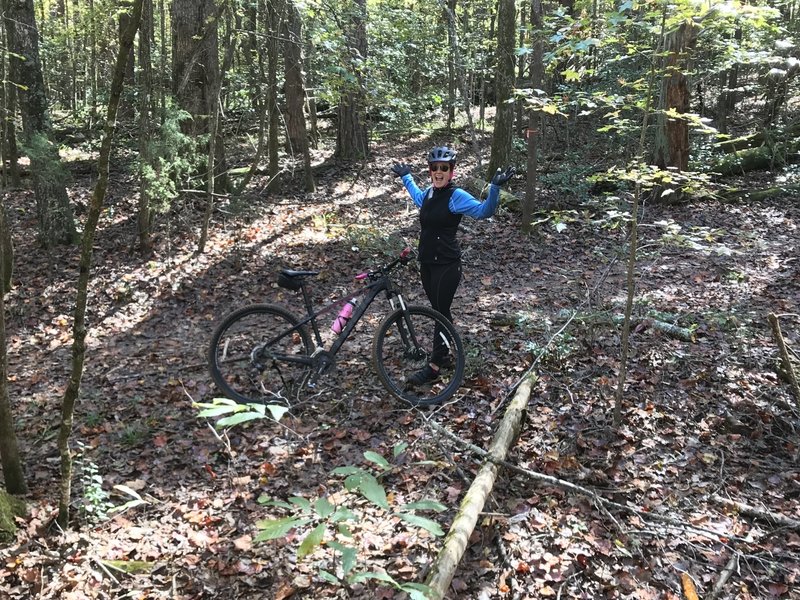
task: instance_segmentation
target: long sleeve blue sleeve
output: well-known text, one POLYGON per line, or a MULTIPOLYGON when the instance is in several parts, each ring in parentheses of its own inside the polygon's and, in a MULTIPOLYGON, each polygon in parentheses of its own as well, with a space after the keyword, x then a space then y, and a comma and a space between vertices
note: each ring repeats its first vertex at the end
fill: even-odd
POLYGON ((427 189, 422 191, 416 184, 411 174, 407 174, 402 177, 402 181, 412 200, 417 207, 420 208, 427 193, 427 189))
POLYGON ((493 216, 498 206, 499 200, 499 192, 500 188, 494 184, 490 184, 488 198, 483 202, 478 200, 470 194, 461 188, 457 188, 452 194, 449 205, 450 211, 456 214, 464 214, 475 219, 485 219, 493 216))

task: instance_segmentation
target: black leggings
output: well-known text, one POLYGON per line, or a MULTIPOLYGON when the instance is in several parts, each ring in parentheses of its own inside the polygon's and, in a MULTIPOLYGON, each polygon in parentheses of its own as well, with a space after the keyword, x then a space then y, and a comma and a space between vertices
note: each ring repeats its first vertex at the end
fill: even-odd
MULTIPOLYGON (((420 271, 422 284, 432 308, 442 314, 452 323, 451 305, 462 276, 461 262, 458 261, 444 265, 420 263, 420 271)), ((439 365, 441 360, 450 352, 441 337, 437 326, 431 359, 432 363, 439 365)))

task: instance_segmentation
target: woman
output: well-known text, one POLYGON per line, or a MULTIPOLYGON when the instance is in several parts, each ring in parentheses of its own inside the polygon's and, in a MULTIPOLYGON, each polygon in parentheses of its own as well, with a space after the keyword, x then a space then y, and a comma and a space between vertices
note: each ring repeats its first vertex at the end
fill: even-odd
MULTIPOLYGON (((464 190, 455 186, 452 181, 456 162, 456 152, 444 146, 436 146, 428 154, 427 159, 432 185, 421 191, 411 175, 411 167, 406 164, 394 164, 391 170, 401 178, 411 198, 419 209, 421 229, 418 248, 422 285, 433 309, 439 312, 452 322, 451 305, 461 279, 461 253, 456 235, 463 214, 476 219, 489 218, 496 212, 499 196, 499 186, 507 182, 516 173, 512 166, 503 172, 498 169, 491 182, 487 199, 483 203, 464 190)), ((451 366, 452 360, 440 336, 436 335, 430 363, 407 379, 410 385, 420 385, 437 380, 440 368, 451 366)))

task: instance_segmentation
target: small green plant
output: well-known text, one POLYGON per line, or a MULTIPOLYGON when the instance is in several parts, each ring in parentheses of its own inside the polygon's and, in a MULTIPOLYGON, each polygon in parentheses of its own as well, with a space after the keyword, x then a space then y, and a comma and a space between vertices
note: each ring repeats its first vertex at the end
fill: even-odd
MULTIPOLYGON (((391 521, 398 520, 422 529, 435 536, 445 535, 439 524, 416 513, 423 510, 442 511, 447 507, 433 500, 424 500, 394 507, 390 503, 381 479, 394 468, 383 456, 368 450, 363 457, 373 466, 369 469, 358 466, 344 466, 333 470, 332 475, 345 477, 342 484, 345 492, 312 499, 293 497, 286 501, 261 498, 260 503, 285 509, 292 512, 289 516, 259 521, 256 525, 260 532, 254 541, 262 542, 283 537, 293 531, 306 530, 297 549, 298 560, 308 557, 319 547, 330 550, 330 569, 320 568, 318 572, 322 579, 335 585, 347 586, 372 580, 382 582, 408 594, 414 600, 425 600, 430 589, 424 584, 399 582, 385 572, 357 571, 357 548, 354 542, 360 519, 357 506, 361 496, 383 511, 384 518, 391 521)), ((395 458, 405 450, 407 444, 403 443, 394 447, 395 458)))
POLYGON ((108 512, 113 506, 110 500, 110 494, 103 487, 103 479, 99 472, 99 468, 94 462, 87 458, 84 444, 79 444, 75 462, 78 478, 80 499, 79 512, 85 520, 91 523, 97 523, 106 519, 108 512))

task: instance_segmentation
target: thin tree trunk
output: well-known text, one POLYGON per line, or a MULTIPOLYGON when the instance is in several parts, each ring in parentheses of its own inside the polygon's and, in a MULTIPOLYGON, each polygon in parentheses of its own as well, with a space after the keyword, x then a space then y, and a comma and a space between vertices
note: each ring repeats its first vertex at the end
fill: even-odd
POLYGON ((69 446, 72 428, 75 405, 80 393, 80 386, 86 354, 86 315, 93 246, 98 222, 101 214, 108 184, 110 157, 117 112, 124 85, 125 68, 142 15, 143 0, 134 0, 128 29, 121 38, 109 94, 109 101, 104 134, 98 159, 98 177, 88 211, 82 242, 73 329, 72 362, 71 374, 63 398, 58 444, 61 461, 61 475, 59 509, 57 521, 62 528, 68 527, 71 495, 72 458, 69 446))
MULTIPOLYGON (((635 185, 634 198, 631 214, 629 249, 626 279, 627 291, 621 340, 620 362, 613 414, 613 425, 618 428, 622 422, 622 407, 624 398, 625 382, 627 375, 627 363, 629 351, 629 339, 632 322, 632 307, 635 294, 636 278, 636 260, 638 241, 638 216, 641 197, 641 183, 637 180, 635 185)), ((650 116, 651 102, 656 74, 653 61, 648 85, 639 144, 639 162, 644 163, 646 136, 650 116)), ((660 40, 664 39, 664 25, 666 18, 666 4, 662 17, 662 34, 660 40)), ((661 48, 660 43, 653 54, 655 62, 661 48)))
POLYGON ((456 78, 461 84, 461 93, 463 106, 467 120, 467 126, 472 144, 472 148, 476 157, 478 169, 482 168, 481 144, 473 121, 470 98, 467 86, 467 79, 462 60, 455 58, 461 56, 461 49, 459 48, 458 33, 454 9, 456 1, 452 1, 452 9, 450 4, 443 6, 448 23, 448 38, 450 46, 450 54, 454 59, 454 67, 456 70, 456 78))
POLYGON ((12 245, 5 243, 8 232, 8 224, 5 217, 4 194, 0 198, 0 232, 3 236, 3 243, 0 243, 0 282, 3 282, 3 288, 0 292, 0 461, 2 465, 6 490, 10 493, 19 495, 27 492, 27 488, 17 442, 11 405, 8 388, 8 371, 4 297, 8 288, 7 277, 10 282, 9 265, 14 263, 7 254, 12 245))
POLYGON ((143 0, 142 17, 141 26, 139 30, 139 63, 141 71, 139 90, 140 96, 139 127, 140 131, 139 146, 140 181, 140 195, 138 205, 137 221, 139 245, 142 256, 147 257, 153 253, 152 230, 153 214, 148 184, 143 176, 144 167, 151 164, 150 148, 155 110, 153 99, 153 84, 151 60, 153 23, 153 7, 152 0, 143 0))
MULTIPOLYGON (((526 135, 527 139, 527 171, 525 199, 522 204, 522 230, 526 232, 530 231, 532 227, 532 219, 537 199, 538 167, 538 159, 541 122, 542 118, 539 111, 529 110, 526 135)), ((533 0, 531 7, 532 45, 532 51, 530 56, 531 84, 532 90, 541 89, 544 70, 543 60, 542 21, 542 5, 541 0, 533 0)))
POLYGON ((268 189, 274 189, 278 182, 277 178, 280 170, 279 159, 279 139, 278 132, 279 128, 278 87, 277 73, 280 47, 278 39, 282 14, 282 0, 273 0, 267 3, 267 13, 270 32, 267 47, 267 90, 268 132, 267 146, 269 182, 268 189))

